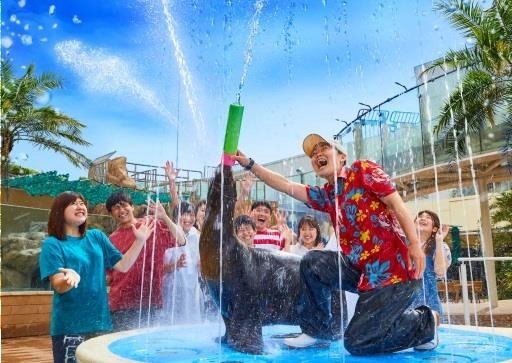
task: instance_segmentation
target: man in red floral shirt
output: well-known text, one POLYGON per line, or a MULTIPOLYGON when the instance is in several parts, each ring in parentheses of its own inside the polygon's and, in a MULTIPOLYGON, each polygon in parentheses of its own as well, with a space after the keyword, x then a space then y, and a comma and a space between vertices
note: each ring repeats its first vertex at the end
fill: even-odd
POLYGON ((332 292, 341 289, 359 294, 354 316, 346 329, 344 345, 351 354, 360 355, 392 352, 414 347, 419 350, 434 349, 437 345, 436 328, 439 316, 424 305, 413 310, 409 308, 415 290, 419 288, 425 265, 425 258, 412 220, 401 198, 393 186, 389 177, 380 166, 370 160, 359 160, 346 167, 347 154, 341 145, 334 141, 328 141, 316 134, 310 134, 303 141, 304 152, 310 157, 313 169, 318 176, 328 180, 324 187, 314 187, 293 182, 256 163, 240 152, 234 157, 245 169, 250 170, 260 179, 271 187, 304 202, 311 208, 328 213, 335 228, 341 249, 341 255, 334 251, 311 251, 301 259, 302 300, 299 309, 302 333, 299 337, 285 339, 285 344, 297 348, 304 348, 315 344, 320 340, 336 340, 330 328, 332 320, 330 300, 332 292))

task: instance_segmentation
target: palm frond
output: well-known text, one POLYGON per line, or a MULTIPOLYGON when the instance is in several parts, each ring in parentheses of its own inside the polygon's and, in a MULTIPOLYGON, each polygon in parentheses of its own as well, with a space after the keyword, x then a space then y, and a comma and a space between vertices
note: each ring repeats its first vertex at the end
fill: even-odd
POLYGON ((50 150, 63 155, 75 166, 80 167, 89 167, 91 160, 84 155, 78 151, 56 140, 45 138, 33 137, 35 138, 23 140, 31 143, 36 147, 41 149, 50 150))
POLYGON ((477 1, 453 0, 448 0, 437 2, 433 10, 436 10, 443 14, 457 30, 461 32, 466 38, 474 38, 482 24, 483 18, 483 11, 477 1))
POLYGON ((432 72, 437 69, 443 69, 444 73, 454 69, 475 68, 482 62, 481 55, 475 48, 465 48, 461 50, 449 50, 442 59, 440 58, 430 63, 420 75, 421 76, 427 73, 432 72))
POLYGON ((501 31, 500 33, 509 44, 512 42, 512 27, 509 25, 512 24, 512 7, 510 4, 510 0, 494 0, 494 6, 489 9, 489 17, 494 17, 501 26, 501 31))
POLYGON ((459 153, 466 154, 467 138, 478 134, 484 125, 488 124, 494 126, 497 111, 507 105, 504 98, 507 93, 507 87, 504 87, 505 84, 496 83, 495 77, 488 73, 481 71, 473 70, 468 72, 458 88, 452 91, 448 99, 443 106, 437 124, 434 129, 434 133, 440 138, 445 140, 445 146, 453 145, 450 150, 457 149, 459 153))

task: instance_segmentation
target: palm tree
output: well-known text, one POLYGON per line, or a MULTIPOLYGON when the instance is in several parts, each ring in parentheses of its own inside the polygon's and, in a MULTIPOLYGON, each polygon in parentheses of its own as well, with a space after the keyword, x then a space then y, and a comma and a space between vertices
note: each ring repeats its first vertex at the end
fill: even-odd
POLYGON ((36 99, 50 90, 62 87, 62 81, 55 75, 48 73, 44 73, 39 77, 34 75, 34 65, 30 65, 21 78, 16 78, 13 72, 11 63, 2 59, 1 66, 1 138, 2 178, 7 180, 10 154, 15 144, 20 141, 26 141, 42 149, 50 150, 64 155, 75 166, 88 166, 90 162, 88 158, 68 145, 64 144, 66 141, 74 145, 89 146, 88 142, 83 139, 81 131, 85 125, 74 119, 59 112, 51 106, 36 107, 36 99))
POLYGON ((485 10, 480 6, 476 0, 449 0, 436 3, 435 9, 441 12, 466 39, 475 45, 459 50, 449 50, 444 57, 432 63, 426 70, 427 72, 436 69, 464 69, 466 72, 458 87, 450 94, 442 109, 438 123, 434 129, 435 134, 441 137, 446 145, 456 147, 459 153, 466 154, 466 135, 477 134, 485 125, 495 126, 496 115, 504 115, 505 141, 505 150, 510 153, 512 149, 512 5, 509 0, 495 0, 489 8, 485 10))

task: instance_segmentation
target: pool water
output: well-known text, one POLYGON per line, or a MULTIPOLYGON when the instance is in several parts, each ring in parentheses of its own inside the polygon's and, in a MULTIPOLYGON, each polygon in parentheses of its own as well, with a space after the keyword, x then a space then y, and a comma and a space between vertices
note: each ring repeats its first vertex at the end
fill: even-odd
POLYGON ((242 362, 276 362, 280 363, 303 362, 378 362, 394 361, 392 363, 409 362, 502 362, 512 359, 512 339, 502 336, 474 331, 443 327, 439 331, 440 344, 436 350, 428 352, 416 352, 411 349, 397 353, 368 356, 352 356, 344 350, 342 342, 334 342, 328 347, 318 347, 300 350, 287 348, 283 343, 284 337, 292 333, 299 333, 300 329, 295 326, 279 325, 264 327, 265 355, 252 355, 239 352, 218 344, 219 326, 215 323, 201 325, 177 326, 173 327, 141 330, 139 334, 118 339, 107 346, 111 352, 123 358, 141 362, 172 362, 176 363, 209 362, 235 363, 242 362))

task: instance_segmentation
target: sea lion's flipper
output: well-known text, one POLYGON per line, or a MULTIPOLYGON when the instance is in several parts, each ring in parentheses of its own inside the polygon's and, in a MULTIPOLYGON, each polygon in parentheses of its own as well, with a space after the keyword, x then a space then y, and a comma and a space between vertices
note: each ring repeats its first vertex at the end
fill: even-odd
MULTIPOLYGON (((226 327, 225 341, 228 345, 241 352, 252 354, 263 354, 262 323, 252 317, 245 318, 239 317, 233 317, 231 318, 224 318, 224 320, 226 327)), ((252 312, 245 312, 249 314, 252 312)))

